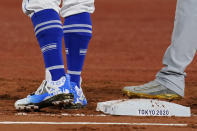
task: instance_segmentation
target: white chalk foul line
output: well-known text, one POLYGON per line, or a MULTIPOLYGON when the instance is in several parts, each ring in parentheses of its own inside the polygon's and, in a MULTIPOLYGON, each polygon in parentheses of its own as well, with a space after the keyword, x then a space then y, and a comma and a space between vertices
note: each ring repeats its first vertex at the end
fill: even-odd
POLYGON ((43 114, 44 113, 39 114, 35 114, 20 112, 22 113, 17 113, 14 115, 19 116, 57 116, 55 117, 64 116, 81 117, 103 117, 108 115, 102 114, 96 114, 98 115, 90 114, 89 115, 83 114, 70 114, 66 113, 58 114, 49 114, 51 113, 43 114))
POLYGON ((26 121, 22 122, 8 121, 3 121, 1 122, 0 123, 0 124, 11 125, 22 125, 24 124, 29 125, 27 124, 31 125, 29 124, 34 125, 123 125, 138 126, 174 126, 185 127, 189 125, 187 124, 175 124, 159 123, 118 123, 102 122, 24 122, 26 121))

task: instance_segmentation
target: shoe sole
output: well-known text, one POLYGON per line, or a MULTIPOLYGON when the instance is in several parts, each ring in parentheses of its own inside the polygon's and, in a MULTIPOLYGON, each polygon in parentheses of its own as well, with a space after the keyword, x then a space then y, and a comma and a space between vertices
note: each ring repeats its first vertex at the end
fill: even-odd
POLYGON ((143 93, 137 93, 126 90, 123 89, 122 91, 124 95, 126 95, 130 98, 141 98, 156 99, 163 99, 171 101, 174 100, 178 100, 182 99, 182 97, 176 94, 165 94, 155 95, 151 95, 143 93))
POLYGON ((66 109, 80 109, 85 107, 87 105, 78 104, 80 103, 76 104, 75 105, 72 101, 72 103, 67 103, 63 105, 63 108, 66 109))
POLYGON ((16 110, 19 111, 38 111, 43 108, 51 106, 63 106, 64 104, 68 104, 73 103, 74 98, 72 94, 60 94, 55 96, 54 96, 50 98, 39 103, 31 103, 27 105, 22 105, 16 106, 16 110))

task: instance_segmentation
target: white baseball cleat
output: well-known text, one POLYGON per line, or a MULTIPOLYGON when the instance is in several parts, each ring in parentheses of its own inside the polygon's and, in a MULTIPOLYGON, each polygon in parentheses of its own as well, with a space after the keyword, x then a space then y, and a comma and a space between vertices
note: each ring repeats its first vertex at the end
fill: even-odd
POLYGON ((70 77, 69 75, 65 75, 57 81, 50 81, 44 80, 38 89, 33 93, 27 96, 27 97, 16 101, 14 107, 15 105, 16 110, 23 111, 39 110, 39 109, 50 106, 57 105, 55 106, 60 106, 64 104, 72 103, 74 101, 74 97, 71 90, 70 85, 70 77))

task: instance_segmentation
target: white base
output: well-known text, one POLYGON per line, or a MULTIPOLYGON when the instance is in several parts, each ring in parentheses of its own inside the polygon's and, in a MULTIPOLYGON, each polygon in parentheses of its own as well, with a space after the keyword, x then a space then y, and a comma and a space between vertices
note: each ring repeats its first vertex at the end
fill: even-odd
POLYGON ((128 99, 123 100, 115 100, 103 102, 99 102, 97 105, 97 111, 101 111, 105 113, 106 114, 115 115, 119 115, 138 116, 167 116, 186 117, 191 117, 191 112, 190 107, 186 107, 178 104, 152 99, 128 99))

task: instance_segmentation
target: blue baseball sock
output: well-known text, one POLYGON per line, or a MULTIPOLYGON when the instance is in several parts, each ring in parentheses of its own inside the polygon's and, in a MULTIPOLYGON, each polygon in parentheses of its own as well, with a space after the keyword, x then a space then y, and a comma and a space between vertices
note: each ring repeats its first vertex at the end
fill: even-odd
POLYGON ((69 73, 71 77, 71 81, 74 82, 80 87, 80 77, 83 65, 89 42, 92 36, 92 25, 90 15, 89 13, 79 13, 81 14, 76 14, 65 18, 64 26, 63 27, 64 34, 64 38, 66 49, 67 63, 68 75, 69 73))
POLYGON ((39 43, 41 50, 43 54, 45 64, 45 68, 49 70, 51 74, 52 78, 53 81, 57 80, 63 76, 65 75, 65 71, 63 62, 62 51, 62 42, 63 34, 62 23, 59 16, 57 12, 52 9, 46 9, 33 14, 31 19, 34 26, 35 34, 39 43))

